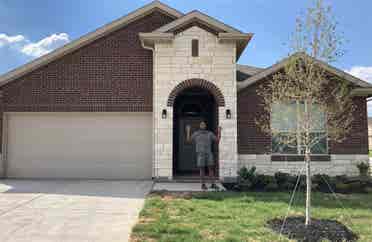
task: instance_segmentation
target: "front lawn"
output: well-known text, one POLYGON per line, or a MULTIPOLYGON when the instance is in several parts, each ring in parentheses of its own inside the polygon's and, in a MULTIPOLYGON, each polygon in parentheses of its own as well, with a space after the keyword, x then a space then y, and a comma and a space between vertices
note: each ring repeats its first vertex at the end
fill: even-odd
MULTIPOLYGON (((262 192, 237 193, 233 192, 207 192, 205 193, 183 194, 179 195, 171 194, 153 194, 148 197, 141 213, 139 222, 133 229, 131 241, 160 241, 164 242, 195 241, 290 241, 285 238, 279 236, 266 227, 266 221, 276 217, 281 217, 286 214, 290 193, 278 192, 274 193, 262 192)), ((372 241, 372 194, 364 194, 338 195, 341 199, 344 208, 337 202, 332 194, 318 193, 313 193, 313 216, 317 218, 334 219, 340 221, 360 236, 358 241, 372 241)), ((304 193, 297 193, 295 200, 295 204, 290 215, 304 215, 304 193)))

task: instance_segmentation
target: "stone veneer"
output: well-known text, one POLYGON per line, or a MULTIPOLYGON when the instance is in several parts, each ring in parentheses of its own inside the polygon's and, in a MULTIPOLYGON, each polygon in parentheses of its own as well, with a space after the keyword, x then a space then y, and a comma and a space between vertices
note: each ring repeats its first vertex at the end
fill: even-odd
POLYGON ((236 63, 236 47, 234 43, 220 43, 216 35, 197 26, 193 26, 175 35, 175 39, 169 43, 160 42, 155 44, 154 53, 154 71, 153 94, 154 155, 153 174, 154 178, 163 178, 172 179, 173 175, 173 162, 172 158, 173 146, 173 107, 167 107, 167 100, 169 95, 177 85, 186 80, 197 78, 205 80, 212 83, 219 88, 223 95, 225 100, 225 106, 220 106, 218 111, 219 115, 219 124, 222 128, 222 137, 219 148, 219 178, 222 180, 236 176, 238 162, 237 147, 237 114, 236 63), (192 39, 199 39, 199 57, 191 57, 191 45, 192 39), (232 113, 232 119, 226 119, 225 114, 225 109, 230 109, 232 113), (167 110, 167 118, 163 120, 161 116, 163 108, 167 110))
MULTIPOLYGON (((352 154, 348 155, 331 155, 331 161, 312 162, 312 174, 327 174, 332 176, 339 175, 349 175, 351 176, 359 174, 356 164, 361 161, 365 162, 369 162, 369 158, 368 155, 360 154, 352 154)), ((257 172, 264 174, 273 175, 274 173, 279 171, 288 173, 297 174, 299 170, 304 169, 304 162, 294 162, 290 161, 286 162, 280 161, 271 161, 271 155, 253 155, 239 155, 239 168, 244 167, 244 166, 248 168, 254 166, 257 168, 257 172)), ((303 174, 306 172, 303 170, 303 174)))

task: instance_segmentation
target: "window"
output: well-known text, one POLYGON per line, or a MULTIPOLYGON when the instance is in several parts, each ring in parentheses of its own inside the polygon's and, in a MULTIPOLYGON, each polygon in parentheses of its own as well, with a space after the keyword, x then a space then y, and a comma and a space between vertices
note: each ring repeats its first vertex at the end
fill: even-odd
MULTIPOLYGON (((277 154, 292 154, 297 155, 305 153, 304 141, 305 135, 303 125, 307 125, 304 121, 304 114, 307 107, 304 102, 299 101, 295 101, 290 103, 284 104, 282 103, 273 105, 272 109, 271 118, 272 140, 272 153, 277 154)), ((311 105, 310 126, 310 142, 311 140, 310 146, 311 154, 328 154, 327 140, 326 121, 325 114, 320 110, 319 105, 311 105)))
POLYGON ((192 42, 192 57, 198 57, 199 55, 199 43, 198 39, 193 39, 192 42))

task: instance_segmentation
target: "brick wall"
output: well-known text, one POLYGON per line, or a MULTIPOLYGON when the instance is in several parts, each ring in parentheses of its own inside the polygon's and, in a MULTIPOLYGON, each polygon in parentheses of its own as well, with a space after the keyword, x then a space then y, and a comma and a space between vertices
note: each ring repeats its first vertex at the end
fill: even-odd
POLYGON ((238 138, 238 154, 265 154, 270 152, 271 148, 271 137, 261 131, 259 127, 256 124, 256 119, 265 112, 261 105, 262 99, 257 95, 256 90, 259 85, 255 84, 239 92, 237 96, 238 110, 237 114, 238 138))
POLYGON ((340 143, 331 142, 329 147, 330 149, 330 153, 335 154, 368 154, 368 127, 367 106, 366 99, 362 97, 357 97, 353 99, 356 106, 355 114, 353 114, 354 118, 352 125, 352 129, 350 133, 346 137, 344 141, 340 143))
MULTIPOLYGON (((270 153, 271 145, 271 137, 261 131, 256 124, 256 118, 260 115, 262 115, 264 111, 262 107, 260 107, 261 100, 256 91, 258 84, 255 84, 243 90, 238 93, 238 150, 239 154, 265 154, 270 153)), ((356 97, 354 100, 357 108, 354 114, 354 119, 351 132, 346 136, 345 140, 341 143, 330 142, 329 147, 329 154, 368 154, 368 127, 367 114, 366 99, 362 97, 356 97)))
POLYGON ((4 111, 115 111, 152 112, 153 67, 152 52, 141 47, 137 32, 149 32, 172 21, 171 17, 157 11, 133 22, 119 30, 95 41, 86 46, 28 74, 2 87, 4 98, 4 111))

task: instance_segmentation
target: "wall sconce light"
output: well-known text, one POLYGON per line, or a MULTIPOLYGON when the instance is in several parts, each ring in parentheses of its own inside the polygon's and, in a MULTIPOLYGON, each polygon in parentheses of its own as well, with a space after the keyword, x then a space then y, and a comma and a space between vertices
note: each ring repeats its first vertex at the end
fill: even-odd
POLYGON ((226 119, 231 119, 231 111, 232 110, 228 109, 226 111, 226 119))
POLYGON ((164 109, 162 111, 162 119, 166 119, 167 117, 167 111, 168 110, 164 109))

